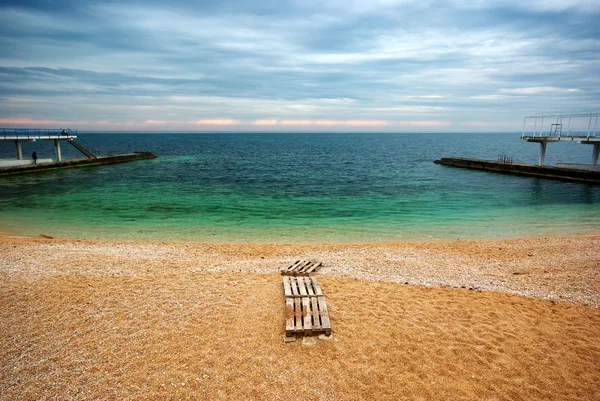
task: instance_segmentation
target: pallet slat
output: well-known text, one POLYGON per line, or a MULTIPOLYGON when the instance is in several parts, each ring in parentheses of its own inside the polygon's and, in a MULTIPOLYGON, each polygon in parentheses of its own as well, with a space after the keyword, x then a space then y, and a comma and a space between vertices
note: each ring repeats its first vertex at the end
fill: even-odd
POLYGON ((299 260, 297 261, 287 268, 288 271, 292 272, 298 268, 302 263, 303 262, 299 260))
POLYGON ((299 260, 297 261, 296 261, 290 265, 281 269, 281 274, 284 275, 290 274, 296 267, 301 261, 299 260))
POLYGON ((314 290, 316 296, 323 296, 323 294, 319 284, 316 278, 312 277, 310 277, 310 279, 312 282, 312 283, 314 290))
POLYGON ((298 290, 297 279, 296 277, 289 277, 290 281, 291 288, 292 292, 292 296, 297 297, 300 295, 298 290))
POLYGON ((315 297, 316 295, 314 291, 314 288, 312 284, 312 281, 307 277, 306 279, 305 277, 306 289, 309 297, 315 297))
POLYGON ((331 326, 330 322, 327 308, 325 300, 322 296, 318 298, 319 313, 321 321, 322 328, 328 336, 331 332, 331 326))
POLYGON ((310 297, 313 322, 313 330, 319 332, 322 328, 319 316, 319 311, 317 299, 316 297, 312 297, 311 299, 310 297))
POLYGON ((304 277, 297 277, 296 279, 298 283, 299 290, 300 296, 306 297, 308 295, 306 286, 307 286, 308 283, 306 282, 304 277))
POLYGON ((313 330, 312 321, 311 304, 309 299, 308 297, 304 297, 303 299, 302 297, 303 319, 303 329, 305 334, 312 334, 312 328, 313 330))
POLYGON ((302 332, 303 330, 303 323, 301 306, 301 302, 300 298, 294 298, 295 314, 295 331, 298 332, 302 332))
POLYGON ((283 275, 302 276, 306 276, 310 274, 318 271, 322 266, 322 262, 310 261, 300 261, 298 260, 293 263, 287 267, 281 268, 281 274, 283 275))
POLYGON ((313 262, 309 261, 307 261, 298 269, 297 270, 302 273, 306 273, 308 269, 312 266, 313 262))
POLYGON ((322 263, 320 262, 318 263, 313 263, 313 264, 307 271, 306 269, 306 273, 310 274, 311 273, 315 272, 321 267, 322 263))
POLYGON ((283 278, 284 296, 287 297, 291 297, 293 296, 291 286, 290 279, 288 276, 284 276, 283 278))
POLYGON ((286 298, 286 305, 285 309, 286 321, 286 335, 288 336, 293 335, 293 334, 295 330, 295 324, 294 319, 295 315, 294 306, 294 302, 293 298, 286 298))

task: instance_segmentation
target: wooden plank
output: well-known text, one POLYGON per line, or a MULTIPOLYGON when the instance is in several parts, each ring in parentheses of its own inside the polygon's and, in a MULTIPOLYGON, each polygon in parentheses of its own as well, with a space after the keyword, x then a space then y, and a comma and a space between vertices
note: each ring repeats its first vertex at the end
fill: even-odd
POLYGON ((310 277, 311 280, 313 285, 315 295, 318 296, 323 296, 323 294, 318 282, 316 278, 314 277, 310 277))
POLYGON ((309 261, 306 261, 306 262, 296 270, 299 272, 304 273, 309 269, 313 262, 309 261))
POLYGON ((312 262, 310 260, 306 262, 298 269, 298 273, 306 273, 306 270, 311 266, 312 262))
POLYGON ((301 299, 299 298, 294 298, 295 314, 295 331, 298 332, 303 332, 303 323, 301 305, 301 299))
POLYGON ((309 282, 305 282, 306 279, 303 277, 296 277, 298 284, 300 296, 306 297, 308 295, 306 287, 308 283, 309 282))
POLYGON ((294 316, 295 318, 294 303, 294 299, 292 298, 286 298, 285 314, 286 326, 286 336, 292 336, 295 330, 294 316))
POLYGON ((290 265, 290 266, 282 268, 281 270, 281 274, 284 275, 292 275, 295 268, 301 261, 299 260, 290 265))
POLYGON ((331 333, 331 326, 325 299, 324 297, 318 297, 317 300, 318 298, 319 313, 322 327, 322 331, 323 331, 328 335, 332 334, 331 333))
POLYGON ((295 277, 290 277, 290 283, 293 297, 297 297, 300 295, 298 289, 297 282, 297 278, 295 277))
POLYGON ((281 275, 306 276, 311 273, 315 272, 322 266, 322 262, 310 261, 300 261, 300 260, 293 263, 286 268, 281 269, 281 275))
POLYGON ((289 276, 285 276, 281 278, 283 279, 284 295, 286 297, 291 297, 293 296, 291 287, 290 278, 289 276))
POLYGON ((310 299, 311 303, 311 307, 313 322, 313 331, 320 331, 322 328, 319 315, 319 310, 318 306, 317 297, 311 297, 310 299))
POLYGON ((309 269, 310 269, 313 264, 313 262, 312 261, 308 261, 300 270, 300 272, 305 273, 307 273, 309 269))
POLYGON ((305 272, 309 273, 314 273, 319 270, 322 265, 322 262, 317 263, 315 262, 310 268, 310 269, 305 272))
POLYGON ((289 274, 295 276, 297 275, 297 270, 300 265, 305 262, 302 261, 302 262, 296 264, 289 270, 289 274))
POLYGON ((301 261, 299 260, 295 262, 286 269, 289 271, 294 271, 297 267, 297 266, 301 264, 301 261))
POLYGON ((307 297, 303 297, 302 299, 303 317, 303 325, 304 333, 307 334, 312 334, 313 327, 312 326, 312 319, 311 306, 310 299, 307 297))
POLYGON ((309 297, 314 297, 317 295, 314 293, 314 289, 312 283, 312 282, 310 279, 310 277, 306 277, 305 280, 307 293, 309 297))

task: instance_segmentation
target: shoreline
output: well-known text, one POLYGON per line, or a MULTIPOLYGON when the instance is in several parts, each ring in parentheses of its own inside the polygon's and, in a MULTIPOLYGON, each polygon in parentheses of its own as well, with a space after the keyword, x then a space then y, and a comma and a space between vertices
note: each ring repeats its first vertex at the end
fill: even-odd
POLYGON ((204 235, 185 237, 155 236, 126 236, 119 237, 104 233, 95 237, 83 235, 64 235, 63 231, 55 232, 51 229, 29 228, 28 230, 0 228, 0 238, 29 238, 33 239, 47 237, 58 240, 87 241, 98 242, 159 243, 188 244, 192 243, 201 244, 224 245, 230 244, 253 245, 305 245, 309 246, 334 245, 365 245, 388 244, 423 243, 465 241, 495 241, 560 238, 567 237, 595 237, 600 236, 600 230, 594 229, 585 230, 577 229, 564 231, 560 234, 540 232, 522 233, 511 235, 486 236, 461 237, 456 235, 440 236, 420 235, 416 236, 392 237, 385 239, 371 237, 355 238, 337 237, 293 236, 281 238, 242 236, 234 234, 227 236, 204 235))
POLYGON ((161 241, 198 243, 247 243, 260 244, 264 243, 339 244, 356 243, 363 244, 378 243, 429 242, 463 240, 497 240, 562 236, 577 236, 600 235, 599 222, 593 206, 566 210, 559 208, 543 208, 537 212, 528 213, 522 210, 506 216, 502 212, 491 216, 480 216, 476 219, 465 218, 454 222, 408 221, 397 226, 365 221, 361 223, 341 220, 337 222, 306 221, 307 225, 294 223, 263 224, 258 221, 246 222, 234 219, 225 225, 222 221, 210 225, 207 221, 194 223, 184 218, 179 224, 168 219, 164 221, 153 218, 146 219, 143 213, 116 221, 108 220, 96 213, 90 221, 86 215, 76 210, 65 219, 58 215, 51 219, 45 211, 39 216, 37 209, 26 215, 21 212, 0 218, 4 223, 0 230, 0 236, 13 235, 36 236, 45 234, 56 238, 119 241, 157 242, 161 241), (547 210, 553 210, 554 215, 547 210))

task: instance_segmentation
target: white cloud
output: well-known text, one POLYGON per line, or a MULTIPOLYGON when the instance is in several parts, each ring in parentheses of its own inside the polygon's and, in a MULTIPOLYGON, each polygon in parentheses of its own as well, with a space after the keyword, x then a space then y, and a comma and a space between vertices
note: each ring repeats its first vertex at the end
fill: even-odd
POLYGON ((412 106, 407 106, 385 107, 379 107, 372 109, 375 111, 393 112, 410 113, 414 113, 418 114, 425 113, 438 113, 442 111, 448 111, 453 109, 449 107, 431 106, 414 105, 412 106))
POLYGON ((580 89, 574 88, 565 88, 544 86, 542 87, 527 87, 508 89, 500 89, 499 92, 503 93, 516 94, 531 95, 549 92, 568 93, 580 92, 580 89))
POLYGON ((558 12, 570 10, 577 10, 583 12, 596 12, 600 10, 600 3, 595 0, 531 0, 527 1, 513 0, 459 0, 454 2, 457 7, 469 9, 490 9, 502 7, 502 8, 519 9, 534 11, 538 12, 549 11, 558 12))
POLYGON ((482 95, 470 96, 469 99, 480 100, 499 100, 512 99, 512 97, 508 95, 492 94, 488 94, 490 95, 482 95))

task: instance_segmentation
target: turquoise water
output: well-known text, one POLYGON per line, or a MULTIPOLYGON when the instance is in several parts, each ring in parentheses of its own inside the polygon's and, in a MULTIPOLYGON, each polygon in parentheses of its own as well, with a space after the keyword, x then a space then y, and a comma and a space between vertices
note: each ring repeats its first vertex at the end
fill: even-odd
MULTIPOLYGON (((98 167, 80 168, 0 178, 0 232, 36 235, 42 233, 56 237, 264 242, 349 242, 445 239, 496 238, 598 233, 600 225, 600 187, 589 184, 496 174, 434 165, 433 160, 446 156, 457 156, 496 159, 498 154, 506 154, 519 161, 536 162, 538 146, 520 141, 518 134, 211 134, 87 133, 80 137, 101 152, 125 153, 137 150, 149 150, 158 155, 158 159, 98 167)), ((549 144, 546 163, 560 161, 590 163, 591 147, 571 143, 549 144)), ((37 142, 25 145, 25 155, 36 149, 39 157, 52 157, 53 149, 37 142)), ((12 145, 2 144, 0 157, 14 157, 12 145)), ((74 150, 65 149, 66 156, 77 156, 74 150)))

